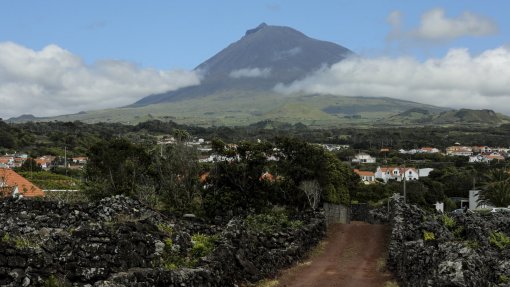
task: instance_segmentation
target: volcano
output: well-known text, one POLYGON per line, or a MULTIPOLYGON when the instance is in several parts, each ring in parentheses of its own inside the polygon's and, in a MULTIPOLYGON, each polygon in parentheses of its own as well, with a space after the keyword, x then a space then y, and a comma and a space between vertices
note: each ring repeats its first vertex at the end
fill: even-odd
POLYGON ((143 106, 168 102, 172 102, 211 95, 221 92, 232 91, 270 91, 279 83, 288 84, 294 81, 301 79, 320 68, 334 64, 355 53, 342 46, 330 42, 313 39, 298 31, 289 27, 273 26, 262 23, 258 27, 248 30, 243 37, 196 67, 195 70, 202 74, 203 78, 200 85, 184 88, 170 92, 148 96, 136 102, 133 106, 143 106))

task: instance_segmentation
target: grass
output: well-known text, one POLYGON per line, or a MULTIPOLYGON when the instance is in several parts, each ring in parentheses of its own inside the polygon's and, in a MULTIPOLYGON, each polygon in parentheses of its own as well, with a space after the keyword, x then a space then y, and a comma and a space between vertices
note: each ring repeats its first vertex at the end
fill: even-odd
POLYGON ((510 245, 510 238, 505 234, 501 232, 491 232, 489 238, 490 244, 495 246, 499 249, 502 250, 506 248, 506 247, 510 245))
POLYGON ((19 172, 19 174, 28 179, 37 186, 42 189, 68 190, 75 190, 79 188, 80 180, 75 178, 69 177, 64 175, 56 174, 46 171, 32 172, 28 172, 19 172))
POLYGON ((376 270, 380 272, 386 272, 387 270, 387 258, 383 257, 380 257, 376 262, 376 270))
POLYGON ((290 220, 285 210, 281 208, 273 208, 272 210, 266 213, 250 215, 246 218, 246 223, 249 229, 259 232, 270 233, 278 231, 284 229, 296 229, 300 228, 303 224, 303 222, 298 220, 290 220))
POLYGON ((310 126, 324 127, 342 124, 350 125, 369 124, 382 118, 386 118, 413 107, 429 107, 425 105, 385 98, 370 98, 323 95, 296 95, 288 96, 270 92, 242 91, 225 91, 205 97, 186 100, 165 104, 160 104, 136 108, 124 108, 93 111, 82 114, 68 115, 45 119, 50 120, 71 121, 78 120, 89 123, 104 122, 117 122, 133 124, 153 119, 170 119, 183 124, 191 124, 203 126, 220 125, 232 126, 237 125, 246 125, 267 119, 284 121, 290 123, 302 122, 310 126), (353 119, 345 118, 349 113, 330 114, 323 111, 323 109, 331 106, 352 107, 362 119, 353 119))
POLYGON ((435 236, 433 232, 425 231, 423 231, 423 237, 424 241, 430 241, 435 240, 435 236))
POLYGON ((245 286, 247 287, 273 287, 278 286, 279 282, 278 280, 272 279, 265 279, 263 280, 258 282, 254 284, 251 284, 245 286))
POLYGON ((18 249, 24 249, 39 248, 40 246, 39 242, 37 242, 34 240, 28 237, 21 235, 11 235, 8 233, 4 233, 4 234, 0 240, 0 241, 13 244, 18 249))

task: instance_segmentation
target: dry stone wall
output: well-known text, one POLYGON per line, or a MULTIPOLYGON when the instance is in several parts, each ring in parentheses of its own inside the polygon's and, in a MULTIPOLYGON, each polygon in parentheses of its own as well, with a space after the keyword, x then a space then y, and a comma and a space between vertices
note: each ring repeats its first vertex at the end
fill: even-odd
POLYGON ((392 207, 392 213, 390 217, 392 226, 392 234, 389 253, 389 265, 400 282, 400 286, 510 286, 510 245, 503 245, 502 249, 491 242, 490 236, 496 232, 505 236, 510 236, 510 214, 498 213, 481 214, 473 213, 444 215, 428 213, 416 207, 397 202, 392 207))
POLYGON ((242 219, 233 219, 225 226, 211 225, 199 219, 176 220, 144 207, 137 201, 120 195, 96 203, 77 205, 35 200, 5 200, 0 203, 0 286, 235 286, 238 282, 254 281, 274 274, 278 269, 288 266, 300 258, 325 235, 326 228, 324 215, 320 213, 303 214, 300 219, 303 223, 302 228, 281 230, 269 233, 256 232, 248 228, 242 219), (209 256, 200 258, 194 268, 180 268, 169 270, 161 265, 167 234, 159 228, 163 224, 172 228, 172 242, 180 251, 190 250, 192 234, 218 234, 217 246, 209 256))

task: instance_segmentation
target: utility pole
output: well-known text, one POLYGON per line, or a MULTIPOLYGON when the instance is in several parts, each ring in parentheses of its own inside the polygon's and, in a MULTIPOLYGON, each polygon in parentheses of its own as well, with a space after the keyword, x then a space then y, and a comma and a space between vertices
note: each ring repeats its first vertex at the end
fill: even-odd
POLYGON ((65 172, 66 177, 67 175, 67 148, 65 145, 64 150, 64 160, 65 172))
POLYGON ((404 161, 404 176, 403 189, 404 203, 406 203, 406 166, 404 161))

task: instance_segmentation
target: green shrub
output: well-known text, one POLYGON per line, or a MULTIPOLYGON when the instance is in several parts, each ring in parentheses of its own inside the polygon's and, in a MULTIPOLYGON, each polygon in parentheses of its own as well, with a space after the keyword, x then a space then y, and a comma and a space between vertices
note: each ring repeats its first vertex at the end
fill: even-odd
POLYGON ((9 242, 10 241, 10 237, 9 233, 6 232, 2 237, 1 241, 5 242, 9 242))
POLYGON ((445 227, 446 227, 450 230, 452 230, 455 226, 456 225, 456 221, 451 217, 445 214, 441 216, 441 219, 445 227))
POLYGON ((288 216, 284 209, 274 209, 267 213, 253 215, 249 215, 246 219, 246 221, 248 228, 254 231, 267 233, 271 233, 283 229, 298 229, 303 226, 303 222, 299 220, 289 220, 288 216))
POLYGON ((433 232, 425 231, 423 231, 423 237, 424 241, 428 241, 435 240, 435 236, 433 232))
POLYGON ((161 224, 157 224, 157 226, 158 230, 164 233, 168 236, 171 236, 173 233, 173 227, 170 225, 163 223, 159 223, 161 224))
POLYGON ((172 270, 176 269, 180 267, 186 266, 185 261, 186 263, 186 258, 181 255, 178 251, 174 250, 173 246, 174 248, 173 242, 171 238, 167 238, 163 240, 165 245, 163 254, 161 260, 161 265, 164 269, 168 270, 172 270))
POLYGON ((196 266, 200 258, 207 256, 213 251, 217 241, 217 236, 213 236, 201 234, 196 234, 192 236, 192 248, 187 252, 179 252, 179 250, 175 250, 173 242, 171 238, 167 238, 163 241, 165 245, 163 254, 160 263, 163 268, 167 270, 173 270, 178 268, 185 267, 191 268, 196 266))
POLYGON ((40 244, 34 240, 33 240, 28 237, 19 235, 20 236, 12 236, 8 233, 6 233, 2 236, 1 241, 9 243, 14 244, 16 248, 20 249, 35 248, 36 248, 40 247, 40 244))
POLYGON ((52 273, 44 282, 44 287, 66 287, 71 285, 67 283, 66 283, 64 279, 58 277, 53 274, 52 273))
POLYGON ((494 245, 495 246, 499 249, 501 250, 506 248, 506 247, 510 245, 510 238, 505 234, 501 232, 493 232, 491 233, 490 234, 490 239, 489 237, 490 244, 494 245))
POLYGON ((510 282, 510 278, 507 276, 503 274, 500 274, 498 280, 499 278, 499 282, 501 285, 501 283, 505 284, 510 282))
POLYGON ((478 249, 480 247, 480 243, 478 241, 474 240, 469 240, 464 242, 465 246, 466 246, 472 249, 478 249))
POLYGON ((194 258, 198 258, 206 256, 210 254, 213 250, 216 244, 217 238, 216 236, 212 236, 201 234, 196 234, 192 236, 192 240, 193 246, 190 252, 191 256, 194 258))
POLYGON ((173 242, 171 238, 167 238, 164 240, 165 246, 165 248, 171 249, 173 246, 173 242))

